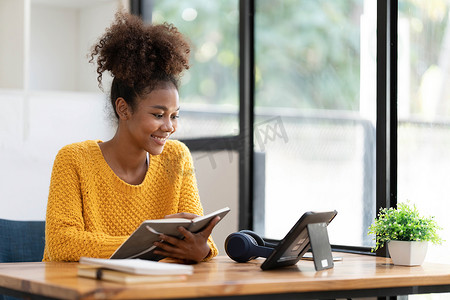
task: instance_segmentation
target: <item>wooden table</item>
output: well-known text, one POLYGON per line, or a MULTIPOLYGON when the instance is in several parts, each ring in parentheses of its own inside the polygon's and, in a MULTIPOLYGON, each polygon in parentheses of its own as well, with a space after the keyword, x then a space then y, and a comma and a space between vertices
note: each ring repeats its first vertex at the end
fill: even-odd
POLYGON ((134 284, 126 285, 76 277, 77 263, 14 263, 0 264, 0 293, 22 294, 26 296, 65 299, 154 299, 215 297, 222 296, 227 297, 267 299, 292 298, 296 299, 357 297, 370 296, 386 296, 435 292, 450 292, 450 265, 426 263, 418 267, 404 267, 392 265, 390 259, 364 255, 334 253, 335 256, 342 256, 343 260, 336 263, 333 269, 316 272, 312 261, 300 261, 297 265, 270 271, 262 271, 259 267, 263 260, 259 259, 243 264, 236 263, 226 256, 218 257, 209 262, 194 265, 194 274, 184 281, 162 283, 134 284))

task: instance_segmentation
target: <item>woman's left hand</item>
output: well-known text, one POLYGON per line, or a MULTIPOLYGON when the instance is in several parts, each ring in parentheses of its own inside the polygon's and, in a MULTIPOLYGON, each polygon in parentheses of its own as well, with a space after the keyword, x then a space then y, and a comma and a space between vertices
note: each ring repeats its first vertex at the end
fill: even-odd
POLYGON ((161 233, 160 238, 163 242, 156 242, 153 244, 159 248, 153 252, 156 254, 183 260, 190 262, 200 262, 209 254, 210 250, 207 240, 216 224, 220 221, 220 217, 217 216, 210 222, 204 230, 197 233, 193 233, 182 227, 177 228, 184 237, 184 239, 180 239, 162 234, 161 233))

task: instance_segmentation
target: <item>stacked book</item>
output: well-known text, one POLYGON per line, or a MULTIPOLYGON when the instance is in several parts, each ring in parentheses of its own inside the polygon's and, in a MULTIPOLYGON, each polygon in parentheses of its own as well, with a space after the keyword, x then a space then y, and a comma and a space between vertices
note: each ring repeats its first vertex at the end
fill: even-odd
POLYGON ((78 276, 122 283, 143 283, 186 280, 187 276, 193 274, 193 267, 190 265, 171 263, 158 262, 138 259, 106 259, 82 257, 78 268, 78 276))

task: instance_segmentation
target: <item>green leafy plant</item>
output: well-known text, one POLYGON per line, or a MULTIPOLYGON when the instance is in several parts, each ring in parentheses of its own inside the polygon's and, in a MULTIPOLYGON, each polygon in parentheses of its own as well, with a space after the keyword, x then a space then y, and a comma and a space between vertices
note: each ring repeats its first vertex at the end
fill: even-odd
POLYGON ((381 208, 379 212, 378 217, 371 225, 369 228, 368 234, 375 234, 376 245, 371 249, 374 251, 384 246, 385 243, 391 240, 406 241, 428 241, 434 244, 439 244, 443 241, 438 235, 437 231, 442 229, 436 222, 433 217, 424 217, 420 215, 415 205, 410 206, 409 203, 399 203, 396 208, 381 208))

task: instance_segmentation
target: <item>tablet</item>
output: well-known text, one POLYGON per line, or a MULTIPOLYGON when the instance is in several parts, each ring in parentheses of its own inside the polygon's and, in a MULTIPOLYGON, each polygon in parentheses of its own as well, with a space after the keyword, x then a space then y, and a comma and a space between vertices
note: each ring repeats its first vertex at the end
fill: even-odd
POLYGON ((335 211, 321 212, 311 212, 311 211, 304 213, 301 217, 282 240, 278 244, 270 255, 261 265, 261 269, 266 270, 288 266, 296 264, 311 247, 311 245, 308 233, 308 224, 324 223, 328 225, 332 221, 338 212, 334 210, 335 211))

